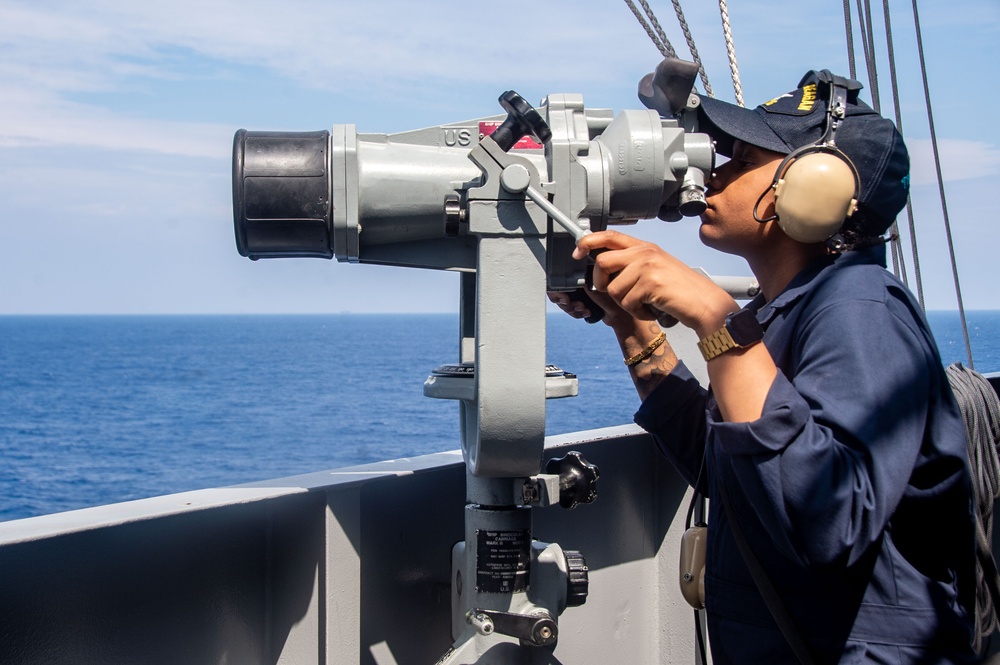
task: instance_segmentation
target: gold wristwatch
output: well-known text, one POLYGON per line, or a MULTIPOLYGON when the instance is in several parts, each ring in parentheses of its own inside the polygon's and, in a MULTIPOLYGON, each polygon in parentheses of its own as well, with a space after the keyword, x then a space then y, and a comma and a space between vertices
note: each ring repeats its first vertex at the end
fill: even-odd
POLYGON ((756 317, 756 313, 750 310, 742 309, 727 316, 724 326, 718 330, 700 340, 698 346, 706 362, 711 360, 733 349, 749 347, 761 341, 763 337, 764 331, 756 317))

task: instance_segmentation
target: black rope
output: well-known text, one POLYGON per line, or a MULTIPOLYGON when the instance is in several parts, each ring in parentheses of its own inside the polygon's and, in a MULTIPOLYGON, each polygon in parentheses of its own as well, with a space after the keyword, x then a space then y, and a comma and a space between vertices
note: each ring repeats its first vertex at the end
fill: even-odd
POLYGON ((974 370, 974 365, 967 321, 965 313, 949 216, 947 206, 939 152, 931 104, 924 52, 917 5, 917 0, 912 0, 912 5, 921 73, 923 84, 932 147, 947 240, 958 307, 960 314, 969 367, 974 370))

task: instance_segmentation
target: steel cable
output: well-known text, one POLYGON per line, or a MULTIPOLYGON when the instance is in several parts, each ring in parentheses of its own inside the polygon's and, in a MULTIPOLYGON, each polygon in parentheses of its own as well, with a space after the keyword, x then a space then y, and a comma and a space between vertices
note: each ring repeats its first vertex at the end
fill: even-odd
POLYGON ((849 74, 851 79, 857 79, 856 70, 856 64, 854 51, 855 49, 854 43, 852 22, 851 18, 852 14, 850 4, 850 0, 844 0, 844 12, 848 59, 849 63, 849 74))
MULTIPOLYGON (((903 135, 904 131, 902 121, 894 45, 888 0, 883 0, 884 18, 890 79, 897 130, 903 135)), ((906 206, 914 273, 916 285, 918 301, 922 309, 925 309, 921 272, 920 268, 917 238, 912 203, 909 196, 907 196, 906 206)), ((893 228, 897 236, 896 243, 900 249, 901 272, 904 284, 909 287, 906 266, 903 260, 902 243, 898 236, 898 224, 894 221, 893 228)))
POLYGON ((958 308, 960 314, 965 344, 970 368, 974 370, 974 363, 961 289, 953 240, 945 193, 938 145, 932 109, 919 17, 916 0, 912 0, 912 5, 917 44, 917 48, 924 91, 931 142, 948 247, 958 308))

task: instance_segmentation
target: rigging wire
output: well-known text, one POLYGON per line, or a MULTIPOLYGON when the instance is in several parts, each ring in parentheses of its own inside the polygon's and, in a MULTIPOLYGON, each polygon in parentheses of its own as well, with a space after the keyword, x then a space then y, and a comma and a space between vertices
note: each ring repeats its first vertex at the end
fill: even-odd
MULTIPOLYGON (((862 39, 862 47, 873 107, 875 111, 881 114, 881 108, 880 87, 878 82, 876 61, 874 32, 870 1, 856 0, 858 15, 859 29, 862 39)), ((893 274, 907 285, 908 281, 900 244, 897 224, 894 219, 889 229, 889 236, 888 243, 890 248, 892 269, 893 274)), ((845 23, 848 27, 848 50, 849 56, 853 63, 853 53, 854 47, 851 29, 851 14, 850 3, 845 0, 845 23)), ((889 47, 890 53, 892 49, 890 42, 889 47)), ((855 72, 853 64, 851 68, 855 72)))
POLYGON ((926 65, 919 19, 917 0, 912 0, 912 5, 917 44, 917 48, 924 91, 933 154, 939 189, 939 194, 942 207, 944 223, 952 270, 958 308, 961 320, 965 345, 970 369, 975 369, 959 277, 952 233, 945 192, 938 145, 927 76, 926 65))
POLYGON ((857 79, 855 55, 855 49, 851 16, 851 11, 850 0, 844 0, 844 11, 846 35, 846 40, 848 49, 849 75, 851 79, 857 79))
MULTIPOLYGON (((864 27, 869 45, 868 70, 869 83, 873 90, 873 108, 877 113, 882 114, 880 91, 875 50, 874 28, 870 0, 864 0, 864 27)), ((897 222, 894 218, 889 230, 891 256, 894 275, 901 279, 905 285, 909 287, 906 271, 905 262, 899 237, 897 222)), ((887 30, 887 50, 891 57, 894 52, 890 34, 887 30)), ((896 116, 899 117, 898 97, 894 97, 896 116)), ((886 12, 888 12, 887 0, 883 0, 886 12)), ((902 129, 897 121, 897 127, 902 134, 902 129)))
POLYGON ((865 63, 865 67, 867 71, 868 64, 871 60, 872 56, 867 38, 867 32, 865 28, 864 15, 862 4, 862 0, 856 0, 856 2, 858 17, 859 31, 861 39, 862 52, 865 63))
POLYGON ((862 14, 862 8, 861 4, 862 0, 858 0, 859 21, 863 27, 862 31, 866 38, 866 61, 868 73, 869 83, 873 93, 873 107, 875 111, 881 115, 881 108, 880 99, 878 93, 879 88, 875 50, 874 34, 870 0, 864 0, 864 13, 862 14))
MULTIPOLYGON (((903 130, 893 38, 888 0, 883 0, 884 18, 890 78, 897 130, 902 134, 903 130)), ((923 292, 922 275, 920 267, 915 223, 912 202, 908 195, 906 206, 909 233, 918 301, 921 309, 926 309, 923 292)), ((908 285, 906 265, 903 260, 902 243, 898 234, 898 223, 894 221, 893 226, 893 233, 896 237, 893 247, 899 246, 901 269, 904 284, 908 285)))

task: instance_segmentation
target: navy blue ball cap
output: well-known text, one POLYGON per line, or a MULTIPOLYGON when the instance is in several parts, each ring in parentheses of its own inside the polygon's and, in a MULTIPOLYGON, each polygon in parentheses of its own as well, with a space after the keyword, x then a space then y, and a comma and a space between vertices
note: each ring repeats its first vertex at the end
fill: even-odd
MULTIPOLYGON (((735 139, 770 151, 785 154, 820 141, 826 133, 831 80, 835 77, 828 70, 807 72, 794 90, 751 109, 703 96, 699 108, 699 129, 712 137, 720 154, 731 157, 735 139)), ((839 79, 848 90, 846 115, 836 134, 836 146, 852 160, 860 178, 859 209, 867 220, 865 231, 874 235, 884 234, 906 202, 909 186, 909 160, 904 141, 892 122, 882 117, 858 98, 862 83, 849 79, 839 79)))

